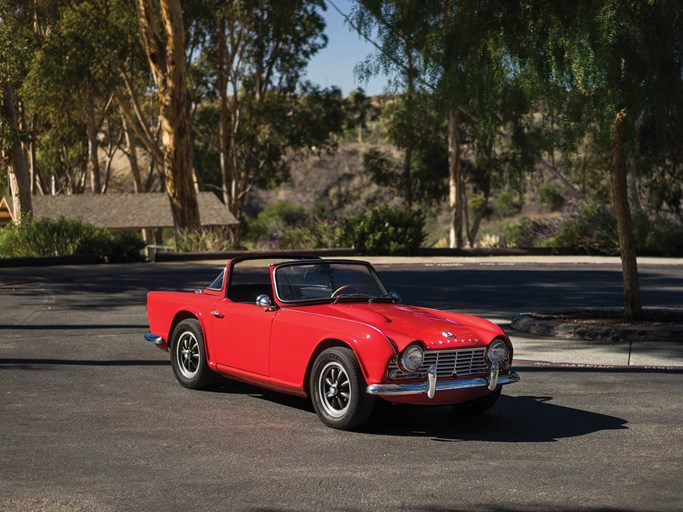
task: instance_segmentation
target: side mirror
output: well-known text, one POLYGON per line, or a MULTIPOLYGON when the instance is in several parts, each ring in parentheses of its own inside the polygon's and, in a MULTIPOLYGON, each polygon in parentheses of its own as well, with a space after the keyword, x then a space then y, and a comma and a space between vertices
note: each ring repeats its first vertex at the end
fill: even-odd
POLYGON ((262 294, 257 297, 256 301, 256 305, 260 307, 269 308, 273 305, 272 304, 271 300, 268 295, 264 294, 262 294))
POLYGON ((398 293, 394 291, 390 291, 388 294, 389 296, 394 302, 399 303, 403 300, 402 299, 401 297, 398 293))

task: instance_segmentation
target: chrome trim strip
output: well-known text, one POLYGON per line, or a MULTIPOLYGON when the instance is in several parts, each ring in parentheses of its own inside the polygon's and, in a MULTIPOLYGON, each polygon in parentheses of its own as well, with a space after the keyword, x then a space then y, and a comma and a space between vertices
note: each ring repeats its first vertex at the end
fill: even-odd
MULTIPOLYGON (((366 392, 373 395, 409 395, 427 393, 429 392, 429 383, 427 381, 419 383, 393 384, 374 384, 367 387, 366 392)), ((480 376, 480 378, 445 381, 437 381, 435 387, 435 392, 447 391, 485 387, 489 387, 489 379, 480 376)), ((497 385, 503 385, 517 382, 521 379, 516 372, 511 372, 506 375, 499 376, 497 380, 497 385)))
POLYGON ((153 343, 157 345, 160 345, 164 343, 164 339, 160 336, 152 333, 153 332, 147 332, 144 336, 145 340, 146 340, 153 343))

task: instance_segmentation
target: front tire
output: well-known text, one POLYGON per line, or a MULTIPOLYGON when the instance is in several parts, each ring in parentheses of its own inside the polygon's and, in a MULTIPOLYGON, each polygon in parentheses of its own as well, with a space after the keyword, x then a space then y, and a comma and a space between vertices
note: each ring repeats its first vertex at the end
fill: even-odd
POLYGON ((172 367, 176 378, 181 385, 190 389, 204 389, 213 381, 214 374, 208 366, 203 335, 201 326, 197 320, 193 318, 181 321, 174 330, 170 350, 172 367))
POLYGON ((341 347, 333 347, 322 352, 316 359, 312 368, 309 387, 312 403, 315 410, 322 422, 329 427, 344 430, 355 428, 365 422, 371 415, 374 403, 374 397, 366 393, 366 384, 352 349, 341 347))

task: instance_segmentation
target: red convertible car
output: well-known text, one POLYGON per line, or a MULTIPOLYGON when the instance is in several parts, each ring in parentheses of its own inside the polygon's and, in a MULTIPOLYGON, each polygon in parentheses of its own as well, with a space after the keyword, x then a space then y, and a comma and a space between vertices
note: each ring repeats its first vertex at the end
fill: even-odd
POLYGON ((519 381, 519 377, 511 368, 513 350, 509 338, 497 325, 480 318, 401 304, 398 294, 386 290, 372 266, 359 260, 263 256, 242 256, 232 259, 208 287, 194 292, 150 292, 146 298, 150 330, 144 337, 170 353, 172 367, 179 384, 196 390, 206 387, 216 374, 280 391, 310 398, 321 421, 332 428, 351 429, 369 419, 376 397, 393 402, 414 404, 455 405, 464 410, 478 412, 486 410, 495 404, 503 385, 519 381))

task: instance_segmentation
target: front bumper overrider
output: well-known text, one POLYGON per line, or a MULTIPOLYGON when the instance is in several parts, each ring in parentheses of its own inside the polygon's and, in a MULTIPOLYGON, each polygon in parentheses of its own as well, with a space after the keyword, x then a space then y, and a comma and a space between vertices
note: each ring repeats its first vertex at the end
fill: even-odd
POLYGON ((504 375, 498 375, 498 371, 492 371, 490 377, 480 377, 476 378, 442 381, 437 381, 436 372, 430 368, 426 381, 417 383, 393 384, 373 384, 367 387, 366 392, 369 394, 383 396, 412 395, 425 393, 432 399, 437 392, 481 388, 487 388, 492 391, 498 386, 517 382, 521 379, 516 372, 512 371, 504 375))

